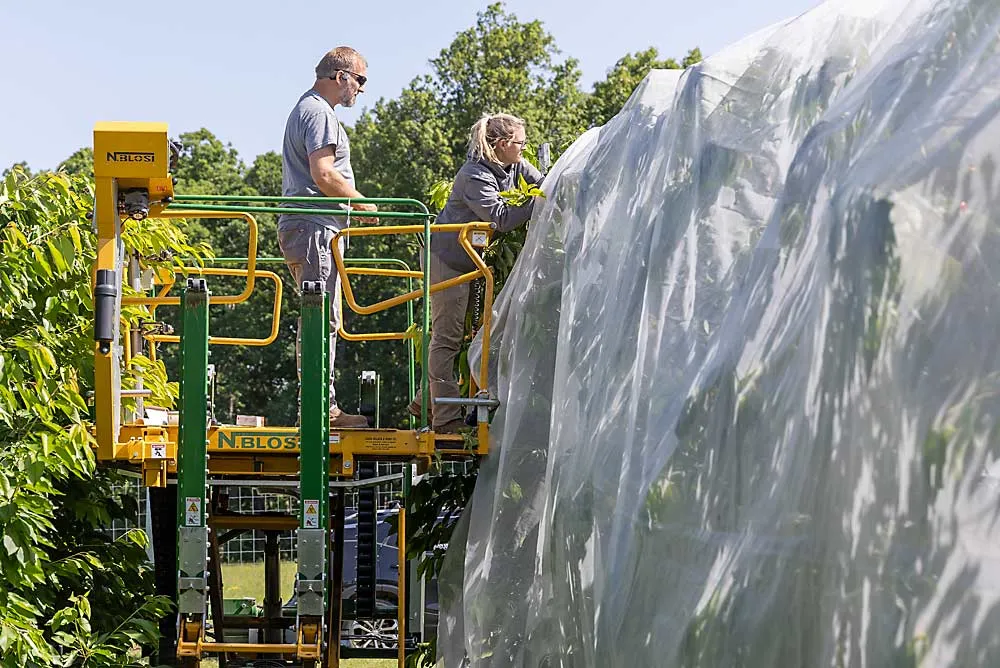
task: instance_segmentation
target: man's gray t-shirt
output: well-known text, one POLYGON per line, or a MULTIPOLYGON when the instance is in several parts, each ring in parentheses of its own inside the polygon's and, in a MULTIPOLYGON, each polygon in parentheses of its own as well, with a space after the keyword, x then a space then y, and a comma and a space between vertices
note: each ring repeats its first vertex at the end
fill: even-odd
MULTIPOLYGON (((350 149, 347 134, 337 117, 332 106, 315 90, 309 89, 299 100, 291 112, 286 123, 282 153, 283 177, 283 195, 287 197, 320 197, 324 196, 312 178, 309 167, 309 154, 327 146, 335 146, 334 167, 353 188, 355 181, 350 161, 350 149)), ((279 229, 305 221, 312 222, 339 230, 347 226, 347 217, 334 217, 326 215, 282 214, 279 218, 279 229)), ((327 205, 316 205, 311 208, 338 208, 327 205)), ((310 208, 308 204, 295 204, 296 207, 310 208)))

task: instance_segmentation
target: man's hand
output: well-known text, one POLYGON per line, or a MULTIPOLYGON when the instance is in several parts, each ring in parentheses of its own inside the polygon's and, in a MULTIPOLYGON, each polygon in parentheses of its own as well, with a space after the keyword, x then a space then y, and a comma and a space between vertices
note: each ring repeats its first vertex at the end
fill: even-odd
MULTIPOLYGON (((353 210, 362 211, 378 211, 377 205, 370 203, 353 203, 350 205, 353 210)), ((363 224, 377 224, 380 220, 376 217, 358 217, 354 219, 363 224)))

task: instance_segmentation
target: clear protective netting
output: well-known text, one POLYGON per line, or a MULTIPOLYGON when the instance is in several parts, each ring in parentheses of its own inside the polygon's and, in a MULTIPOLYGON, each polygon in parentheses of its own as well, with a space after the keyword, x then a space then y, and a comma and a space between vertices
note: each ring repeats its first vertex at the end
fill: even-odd
POLYGON ((474 496, 457 528, 443 574, 439 655, 443 666, 750 666, 1000 666, 1000 332, 1000 173, 1000 1, 831 1, 804 15, 761 31, 684 72, 653 71, 611 122, 580 137, 549 174, 521 256, 496 305, 492 349, 500 408, 493 422, 493 453, 484 460, 474 496))

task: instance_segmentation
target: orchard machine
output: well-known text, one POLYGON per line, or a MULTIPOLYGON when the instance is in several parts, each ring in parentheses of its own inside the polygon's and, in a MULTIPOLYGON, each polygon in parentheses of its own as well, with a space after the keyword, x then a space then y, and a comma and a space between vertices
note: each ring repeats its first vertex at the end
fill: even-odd
MULTIPOLYGON (((489 452, 488 412, 495 404, 481 388, 486 388, 493 278, 477 251, 491 236, 488 222, 435 226, 434 230, 457 232, 477 270, 433 285, 428 278, 431 215, 421 201, 378 197, 361 201, 379 204, 378 225, 349 226, 335 237, 330 249, 343 286, 343 300, 356 314, 370 314, 422 301, 422 325, 405 332, 338 333, 345 340, 399 340, 419 351, 423 402, 420 420, 407 429, 330 429, 328 399, 330 299, 323 284, 306 282, 294 291, 301 295, 301 369, 299 381, 299 418, 297 426, 224 425, 210 418, 209 350, 213 346, 264 346, 276 340, 283 280, 277 273, 259 269, 256 214, 286 212, 304 200, 242 196, 186 196, 175 193, 170 170, 178 154, 163 123, 101 122, 94 129, 95 225, 99 242, 92 280, 95 311, 95 392, 93 404, 98 461, 140 474, 147 495, 158 590, 176 600, 176 617, 164 621, 160 661, 192 667, 215 655, 221 665, 338 666, 341 655, 342 603, 344 560, 345 489, 357 488, 356 617, 393 617, 398 640, 388 652, 400 665, 420 636, 406 631, 412 617, 407 581, 414 571, 406 559, 407 515, 412 474, 425 472, 435 458, 469 460, 489 452), (486 284, 481 323, 484 353, 468 398, 458 399, 476 415, 475 439, 434 433, 428 426, 427 361, 430 293, 479 278, 486 284), (238 219, 246 222, 248 237, 245 267, 149 267, 139 252, 123 243, 123 225, 148 218, 238 219), (231 537, 252 529, 295 532, 297 563, 292 608, 279 600, 277 555, 265 556, 263 572, 265 597, 261 614, 239 617, 226 614, 219 549, 231 537), (403 462, 401 505, 398 512, 398 596, 394 610, 375 609, 376 487, 393 476, 377 476, 378 462, 403 462), (158 346, 179 344, 180 391, 175 420, 151 420, 141 377, 128 379, 131 358, 141 354, 155 360, 158 346), (271 334, 264 338, 244 338, 211 331, 212 307, 241 308, 261 279, 275 283, 271 334), (339 239, 372 235, 414 235, 422 241, 423 271, 412 270, 402 261, 354 263, 340 252, 339 239), (278 488, 298 499, 298 514, 240 514, 229 511, 216 491, 231 486, 278 488), (357 304, 351 286, 352 276, 399 277, 418 287, 371 305, 357 304), (147 308, 150 320, 137 328, 121 317, 123 305, 147 308), (212 281, 235 276, 244 286, 239 294, 213 294, 212 281), (258 642, 226 641, 226 632, 234 626, 256 629, 258 642), (157 307, 176 306, 178 335, 157 320, 157 307)), ((319 213, 344 216, 347 198, 307 198, 319 213)))

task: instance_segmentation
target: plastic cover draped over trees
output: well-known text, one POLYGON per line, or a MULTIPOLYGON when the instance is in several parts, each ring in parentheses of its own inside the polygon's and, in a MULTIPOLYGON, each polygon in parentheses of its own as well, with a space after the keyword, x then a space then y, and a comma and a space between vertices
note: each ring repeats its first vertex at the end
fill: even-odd
POLYGON ((493 344, 500 409, 493 423, 493 454, 484 461, 474 496, 456 531, 443 577, 439 652, 445 666, 945 666, 1000 665, 1000 442, 997 437, 1000 408, 1000 182, 995 154, 1000 146, 1000 2, 832 2, 739 42, 685 72, 653 71, 612 122, 581 137, 551 171, 523 252, 498 302, 493 344))

